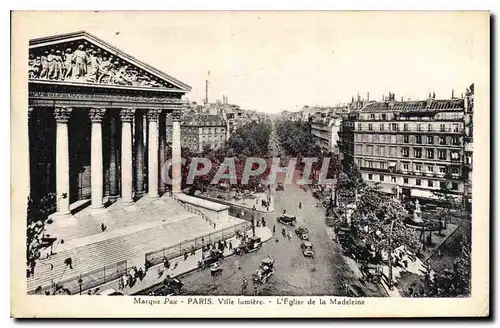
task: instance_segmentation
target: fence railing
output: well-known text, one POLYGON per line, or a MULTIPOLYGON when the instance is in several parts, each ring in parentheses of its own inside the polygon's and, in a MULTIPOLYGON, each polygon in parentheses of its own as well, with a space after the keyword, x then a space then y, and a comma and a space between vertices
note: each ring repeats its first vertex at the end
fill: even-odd
MULTIPOLYGON (((57 285, 61 286, 71 294, 78 294, 81 290, 83 291, 95 288, 109 282, 117 279, 127 273, 127 260, 121 261, 115 264, 109 265, 102 268, 91 271, 81 275, 63 278, 59 281, 54 281, 50 284, 43 286, 36 293, 43 294, 48 290, 52 295, 57 285)), ((35 294, 34 290, 27 293, 29 294, 35 294)))
POLYGON ((248 222, 244 222, 229 228, 224 228, 215 232, 181 242, 181 243, 163 248, 152 252, 146 253, 145 258, 145 262, 148 268, 161 263, 166 259, 170 260, 182 256, 185 252, 189 254, 193 249, 198 250, 207 244, 211 244, 231 238, 236 235, 238 231, 243 232, 247 231, 251 226, 248 222))
POLYGON ((173 198, 176 202, 182 206, 187 212, 195 214, 201 216, 205 221, 209 222, 211 226, 213 226, 215 230, 216 228, 216 222, 215 222, 207 216, 204 212, 200 210, 196 207, 192 205, 186 203, 180 200, 174 195, 173 198))

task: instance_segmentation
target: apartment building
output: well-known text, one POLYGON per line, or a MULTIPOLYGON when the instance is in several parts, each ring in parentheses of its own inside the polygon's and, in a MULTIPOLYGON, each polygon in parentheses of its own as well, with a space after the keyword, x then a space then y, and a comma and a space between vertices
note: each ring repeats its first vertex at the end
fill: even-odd
POLYGON ((365 181, 369 183, 379 183, 383 190, 387 192, 397 191, 399 195, 407 198, 436 199, 434 192, 444 186, 448 186, 458 199, 462 199, 465 191, 464 145, 465 139, 464 116, 467 105, 465 98, 435 99, 435 95, 430 95, 426 101, 395 101, 395 95, 390 93, 388 98, 380 102, 371 102, 358 109, 351 111, 342 123, 339 133, 343 163, 353 162, 358 166, 365 181))
MULTIPOLYGON (((181 146, 189 149, 194 152, 201 152, 205 146, 215 149, 223 146, 227 139, 227 125, 222 116, 209 114, 197 114, 187 117, 181 124, 181 146)), ((170 143, 172 139, 172 122, 170 117, 167 121, 167 139, 170 143)))
POLYGON ((340 115, 330 116, 331 115, 324 117, 316 117, 312 119, 311 124, 311 133, 315 141, 316 145, 320 146, 323 151, 328 152, 335 154, 339 154, 338 142, 340 125, 342 120, 340 115))

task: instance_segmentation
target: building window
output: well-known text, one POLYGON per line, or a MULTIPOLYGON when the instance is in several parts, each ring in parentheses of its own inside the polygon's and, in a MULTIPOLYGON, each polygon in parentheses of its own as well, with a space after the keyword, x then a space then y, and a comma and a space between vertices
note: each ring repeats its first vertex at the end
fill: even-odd
POLYGON ((428 126, 428 131, 433 131, 433 128, 431 123, 429 123, 428 126))
POLYGON ((415 164, 415 170, 417 171, 421 171, 422 169, 422 165, 420 164, 415 164))
POLYGON ((416 185, 419 186, 421 185, 421 180, 420 179, 416 179, 416 185))
POLYGON ((387 115, 386 114, 382 114, 382 119, 385 120, 386 120, 387 115))
POLYGON ((409 168, 409 164, 407 163, 403 163, 403 170, 408 170, 409 168))
POLYGON ((442 173, 446 173, 446 167, 444 166, 440 166, 439 168, 439 172, 442 173))
POLYGON ((458 190, 458 183, 456 182, 452 182, 452 186, 451 189, 454 190, 458 190))
POLYGON ((417 144, 421 144, 422 142, 422 136, 420 135, 415 136, 416 140, 415 138, 417 144))
POLYGON ((447 150, 443 149, 439 149, 441 150, 438 150, 438 158, 441 160, 446 160, 447 158, 447 150))
POLYGON ((433 181, 432 180, 428 180, 428 187, 433 187, 433 181))
POLYGON ((439 139, 439 144, 442 145, 446 145, 446 138, 444 136, 440 136, 439 139))
POLYGON ((367 148, 367 154, 372 155, 373 155, 373 147, 372 145, 368 145, 367 148))
POLYGON ((391 177, 391 182, 394 183, 396 183, 396 177, 394 176, 391 177))
POLYGON ((379 129, 380 131, 384 131, 384 124, 380 124, 379 127, 379 129))
POLYGON ((421 124, 417 124, 417 131, 421 131, 421 124))
POLYGON ((382 181, 384 181, 384 175, 380 174, 379 180, 382 181))
POLYGON ((386 163, 384 162, 380 162, 380 169, 385 169, 386 167, 386 163))
POLYGON ((357 126, 357 130, 362 130, 362 126, 361 123, 358 123, 357 126))
POLYGON ((452 167, 451 169, 451 173, 454 174, 458 174, 459 172, 457 167, 452 167))
POLYGON ((421 158, 422 154, 422 149, 420 148, 415 148, 414 151, 414 157, 419 158, 421 158))
POLYGON ((458 160, 459 158, 459 153, 455 151, 452 151, 451 154, 451 159, 454 160, 458 160))
POLYGON ((373 168, 373 162, 371 161, 368 162, 368 167, 371 168, 373 168))
POLYGON ((372 128, 372 123, 369 123, 368 126, 368 130, 371 131, 372 131, 373 127, 372 128))
POLYGON ((403 129, 404 131, 408 131, 408 124, 406 123, 403 124, 403 129))
POLYGON ((409 149, 410 148, 404 147, 402 149, 402 156, 405 157, 409 157, 409 149))
POLYGON ((404 184, 408 184, 408 178, 405 177, 404 180, 404 184))
POLYGON ((373 142, 378 142, 379 140, 379 135, 375 134, 373 136, 373 142))
POLYGON ((371 180, 373 179, 373 175, 372 174, 368 174, 368 179, 371 180))
POLYGON ((452 144, 455 145, 460 145, 460 138, 458 137, 452 137, 452 144))
POLYGON ((455 123, 453 125, 453 132, 459 132, 459 124, 455 123))
POLYGON ((399 130, 398 129, 397 123, 391 123, 390 127, 392 128, 389 130, 395 131, 399 130))
POLYGON ((403 138, 403 142, 405 143, 409 143, 409 136, 408 135, 404 135, 403 138))
POLYGON ((445 132, 446 131, 446 127, 445 124, 440 124, 440 130, 441 132, 445 132))
POLYGON ((375 120, 375 114, 370 114, 370 118, 371 120, 375 120))
POLYGON ((433 172, 433 165, 427 165, 427 171, 429 172, 433 172))
POLYGON ((441 181, 440 184, 440 188, 443 189, 447 187, 447 183, 443 181, 441 181))
POLYGON ((429 144, 433 144, 434 142, 434 137, 432 136, 427 136, 427 143, 429 144))
POLYGON ((426 151, 427 155, 426 153, 428 159, 433 159, 434 157, 434 149, 427 149, 426 151))

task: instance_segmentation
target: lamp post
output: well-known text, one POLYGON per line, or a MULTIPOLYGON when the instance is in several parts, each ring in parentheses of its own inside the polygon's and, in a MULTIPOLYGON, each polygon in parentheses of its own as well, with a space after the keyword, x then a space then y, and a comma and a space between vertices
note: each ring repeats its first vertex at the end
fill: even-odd
POLYGON ((252 211, 252 232, 254 238, 255 236, 255 214, 256 208, 254 204, 252 211))
POLYGON ((81 275, 80 276, 77 282, 78 282, 79 288, 79 295, 83 294, 82 293, 82 285, 83 281, 81 275))

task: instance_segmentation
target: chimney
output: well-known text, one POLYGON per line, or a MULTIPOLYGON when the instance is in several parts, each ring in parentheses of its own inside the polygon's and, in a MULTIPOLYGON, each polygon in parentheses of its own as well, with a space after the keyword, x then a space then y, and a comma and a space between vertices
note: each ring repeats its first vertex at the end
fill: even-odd
POLYGON ((403 102, 403 97, 401 97, 401 102, 403 102))
POLYGON ((452 89, 451 99, 454 99, 454 89, 452 89))
POLYGON ((367 92, 367 102, 369 102, 369 98, 370 94, 371 93, 367 92))
POLYGON ((360 100, 360 96, 358 92, 357 94, 357 100, 359 103, 360 100))

